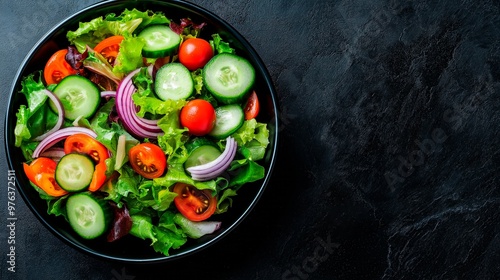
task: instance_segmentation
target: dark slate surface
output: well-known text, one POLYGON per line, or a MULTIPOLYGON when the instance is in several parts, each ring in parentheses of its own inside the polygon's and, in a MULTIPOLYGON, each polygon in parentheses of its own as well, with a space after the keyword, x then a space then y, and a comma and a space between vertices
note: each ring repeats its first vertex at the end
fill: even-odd
MULTIPOLYGON (((500 271, 500 188, 499 183, 500 79, 500 18, 498 1, 402 1, 326 0, 212 1, 191 1, 223 17, 247 38, 264 60, 274 80, 280 101, 281 138, 280 159, 273 178, 261 201, 249 217, 224 240, 195 256, 172 263, 145 267, 103 262, 78 252, 53 237, 31 214, 18 195, 16 202, 16 273, 7 271, 9 229, 4 225, 0 229, 1 279, 150 279, 155 275, 168 280, 178 275, 208 279, 496 279, 500 271)), ((33 44, 54 24, 95 1, 36 1, 1 1, 0 16, 1 103, 5 104, 11 83, 18 66, 33 44)), ((2 153, 1 165, 0 220, 7 225, 7 167, 2 153)))

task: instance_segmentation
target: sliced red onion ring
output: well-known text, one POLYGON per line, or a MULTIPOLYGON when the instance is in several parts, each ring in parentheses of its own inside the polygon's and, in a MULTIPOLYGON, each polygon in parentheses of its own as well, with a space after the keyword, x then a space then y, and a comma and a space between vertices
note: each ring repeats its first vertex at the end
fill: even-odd
POLYGON ((50 130, 43 134, 34 138, 33 140, 36 141, 41 141, 51 134, 55 132, 60 129, 63 123, 64 119, 64 109, 60 101, 55 94, 48 90, 44 89, 44 93, 48 96, 55 105, 58 111, 58 119, 56 123, 53 128, 50 129, 50 130))
POLYGON ((116 91, 102 91, 101 93, 101 97, 112 97, 112 98, 116 97, 116 91))
POLYGON ((51 158, 56 161, 59 161, 65 154, 64 150, 63 148, 51 147, 40 154, 40 157, 46 157, 51 158))
POLYGON ((155 138, 163 134, 162 130, 158 126, 156 121, 139 117, 136 113, 136 108, 132 98, 132 94, 135 93, 136 89, 132 81, 133 76, 139 72, 140 68, 133 71, 126 76, 119 85, 116 92, 116 108, 125 128, 131 133, 139 137, 146 138, 155 138))
POLYGON ((78 133, 83 133, 95 138, 97 135, 95 132, 87 128, 81 127, 66 127, 68 128, 63 128, 53 133, 41 141, 35 149, 33 153, 32 157, 35 158, 39 157, 41 153, 42 153, 60 141, 66 138, 71 135, 78 133))
POLYGON ((190 167, 186 169, 191 175, 192 179, 199 181, 204 181, 213 179, 217 177, 223 173, 229 166, 234 158, 236 154, 237 144, 233 137, 228 137, 226 140, 226 146, 224 151, 219 157, 212 161, 205 164, 196 166, 190 167))

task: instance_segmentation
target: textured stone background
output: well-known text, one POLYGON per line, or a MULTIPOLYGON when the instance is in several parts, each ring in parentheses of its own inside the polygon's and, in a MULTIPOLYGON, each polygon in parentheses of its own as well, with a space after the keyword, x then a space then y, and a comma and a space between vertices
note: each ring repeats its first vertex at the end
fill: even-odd
MULTIPOLYGON (((208 279, 494 279, 500 272, 500 189, 499 185, 500 57, 500 17, 498 1, 405 1, 327 0, 211 1, 191 1, 219 15, 241 32, 260 54, 273 78, 280 101, 281 138, 280 159, 273 178, 262 199, 249 217, 227 238, 197 255, 172 263, 145 267, 103 262, 77 252, 54 237, 38 222, 18 196, 17 273, 6 272, 7 229, 0 229, 1 279, 150 279, 154 274, 168 279, 176 276, 201 277, 208 279)), ((74 12, 97 1, 74 1, 50 0, 45 5, 29 0, 12 1, 0 0, 0 62, 1 104, 5 104, 15 72, 29 49, 52 26, 74 12), (30 22, 38 22, 34 30, 30 22)), ((6 182, 7 165, 1 158, 0 182, 6 182)), ((6 211, 6 192, 2 189, 0 199, 0 214, 6 211)))

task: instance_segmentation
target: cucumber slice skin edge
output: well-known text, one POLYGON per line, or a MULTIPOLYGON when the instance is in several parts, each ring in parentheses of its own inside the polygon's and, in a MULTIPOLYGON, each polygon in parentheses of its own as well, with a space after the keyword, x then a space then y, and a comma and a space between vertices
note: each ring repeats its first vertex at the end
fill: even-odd
POLYGON ((186 99, 192 95, 194 91, 194 82, 191 74, 189 70, 183 65, 179 63, 174 62, 172 63, 168 63, 164 65, 157 71, 154 83, 154 87, 156 95, 163 100, 177 100, 186 99))
POLYGON ((243 125, 244 121, 244 114, 243 110, 240 105, 236 104, 230 104, 228 105, 224 105, 216 108, 216 122, 212 131, 210 131, 209 135, 217 139, 223 139, 229 136, 235 132, 243 125))
POLYGON ((95 169, 95 165, 91 158, 86 155, 82 154, 75 153, 71 153, 63 156, 57 164, 55 174, 55 179, 59 186, 63 189, 69 192, 76 192, 81 191, 85 189, 90 185, 93 175, 95 169))
MULTIPOLYGON (((92 116, 97 110, 101 100, 99 88, 91 81, 83 76, 75 75, 71 75, 62 79, 53 91, 53 92, 61 102, 64 109, 64 117, 69 120, 73 121, 79 117, 88 118, 92 116)), ((53 112, 57 112, 57 109, 54 103, 50 100, 49 105, 53 112)))
POLYGON ((228 53, 223 53, 215 55, 203 68, 202 76, 204 84, 209 92, 220 102, 224 104, 232 104, 242 102, 251 91, 255 82, 255 70, 251 63, 243 57, 228 53))
POLYGON ((85 239, 94 239, 103 235, 109 228, 112 217, 111 210, 107 202, 102 199, 98 198, 92 194, 87 192, 81 192, 71 195, 68 199, 66 205, 67 216, 71 227, 79 236, 85 239))
POLYGON ((143 56, 149 58, 156 58, 165 57, 174 54, 180 45, 181 39, 180 35, 171 30, 169 26, 165 25, 152 25, 147 27, 137 35, 145 40, 145 45, 142 50, 143 56))

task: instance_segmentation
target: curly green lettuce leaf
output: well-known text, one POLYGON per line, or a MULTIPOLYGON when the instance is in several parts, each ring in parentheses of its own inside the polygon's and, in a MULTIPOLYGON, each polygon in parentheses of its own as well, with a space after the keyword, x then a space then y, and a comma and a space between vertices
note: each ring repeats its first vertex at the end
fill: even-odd
POLYGON ((158 241, 156 237, 154 226, 152 222, 152 218, 150 216, 137 214, 138 215, 131 215, 132 222, 132 226, 129 233, 134 236, 144 240, 150 240, 152 245, 158 241))
POLYGON ((188 241, 186 235, 182 229, 175 224, 174 220, 175 214, 170 211, 165 211, 159 218, 158 226, 156 228, 156 235, 159 241, 152 245, 156 252, 160 252, 168 256, 170 249, 178 249, 188 241))
POLYGON ((120 50, 116 58, 114 67, 113 68, 113 72, 119 75, 123 75, 132 71, 144 65, 142 54, 142 49, 145 44, 144 39, 127 35, 126 34, 124 39, 120 44, 120 50))
POLYGON ((137 19, 141 19, 141 23, 139 25, 135 30, 139 32, 147 26, 157 24, 169 24, 170 20, 161 12, 153 12, 150 10, 140 11, 135 8, 131 10, 125 9, 121 14, 117 16, 113 13, 106 15, 105 20, 112 22, 118 21, 119 22, 127 22, 132 21, 137 19))
POLYGON ((58 198, 56 198, 48 196, 48 197, 44 199, 47 201, 47 212, 49 215, 62 216, 68 221, 66 207, 66 202, 69 195, 66 195, 58 198))
MULTIPOLYGON (((74 45, 81 54, 85 51, 87 45, 93 48, 96 45, 105 38, 105 35, 96 36, 99 34, 98 30, 105 30, 104 20, 101 16, 88 22, 80 22, 77 30, 73 31, 68 31, 66 36, 70 44, 74 45)), ((108 30, 104 31, 107 32, 108 30)))
POLYGON ((162 186, 167 188, 173 185, 178 182, 183 183, 194 186, 200 190, 206 189, 210 190, 215 193, 216 192, 217 184, 215 180, 203 181, 196 181, 187 175, 182 164, 174 163, 169 165, 167 173, 163 177, 155 178, 153 181, 155 185, 162 186))
POLYGON ((166 210, 160 217, 157 225, 153 224, 151 216, 142 214, 131 215, 132 223, 132 227, 130 231, 130 234, 144 240, 151 240, 151 245, 155 251, 163 254, 167 256, 170 254, 170 249, 175 249, 179 248, 187 242, 187 238, 183 231, 177 227, 173 220, 174 213, 166 210))
POLYGON ((110 175, 115 169, 115 164, 117 152, 118 140, 121 135, 125 135, 125 155, 124 162, 128 161, 128 153, 129 149, 140 142, 132 136, 118 123, 109 121, 110 116, 109 115, 115 105, 115 99, 110 99, 98 110, 88 125, 90 129, 96 132, 97 136, 96 139, 106 147, 111 153, 111 157, 106 160, 107 168, 107 174, 110 175))
POLYGON ((132 34, 136 31, 138 31, 151 24, 167 24, 171 21, 160 12, 156 13, 149 11, 142 12, 135 9, 130 10, 126 9, 120 15, 116 16, 116 14, 109 14, 104 17, 99 17, 87 22, 80 22, 79 26, 76 30, 67 32, 66 36, 69 42, 77 48, 80 53, 84 52, 87 45, 92 48, 105 38, 114 35, 121 35, 132 34))
POLYGON ((233 189, 229 188, 225 189, 219 197, 217 204, 216 214, 219 214, 227 212, 227 210, 231 207, 233 202, 232 197, 237 195, 237 191, 233 189))
POLYGON ((232 174, 229 184, 230 187, 236 186, 238 188, 247 183, 253 182, 257 181, 261 179, 265 176, 265 168, 252 160, 248 159, 243 159, 241 160, 236 160, 232 162, 228 170, 232 174))
MULTIPOLYGON (((117 171, 119 175, 116 181, 111 184, 106 184, 99 190, 107 194, 105 198, 114 202, 120 205, 122 198, 132 197, 134 201, 136 197, 142 197, 146 195, 140 187, 143 178, 138 174, 128 165, 124 165, 119 171, 117 171)), ((132 205, 128 205, 129 210, 131 214, 134 213, 132 205)))
POLYGON ((163 254, 169 257, 170 251, 169 253, 170 249, 178 249, 187 242, 187 238, 185 235, 177 234, 174 232, 165 229, 161 227, 155 227, 155 231, 158 241, 153 244, 153 247, 155 251, 163 254))
POLYGON ((256 161, 263 159, 265 154, 266 149, 269 144, 269 131, 266 124, 257 122, 254 118, 249 120, 246 120, 243 124, 233 135, 234 138, 238 144, 239 150, 245 157, 250 159, 256 161))
POLYGON ((209 41, 209 42, 214 50, 219 54, 222 53, 235 53, 235 51, 230 45, 230 44, 222 40, 221 36, 218 34, 216 33, 212 35, 212 40, 209 41))
MULTIPOLYGON (((14 129, 15 141, 15 147, 21 147, 29 143, 31 139, 44 133, 52 128, 58 122, 58 115, 50 109, 47 101, 48 97, 45 92, 45 87, 42 81, 41 72, 36 72, 25 77, 21 82, 21 88, 20 92, 25 96, 28 105, 21 105, 16 114, 16 125, 14 129), (38 79, 34 78, 38 75, 38 79)), ((67 121, 62 126, 68 126, 67 121)))

